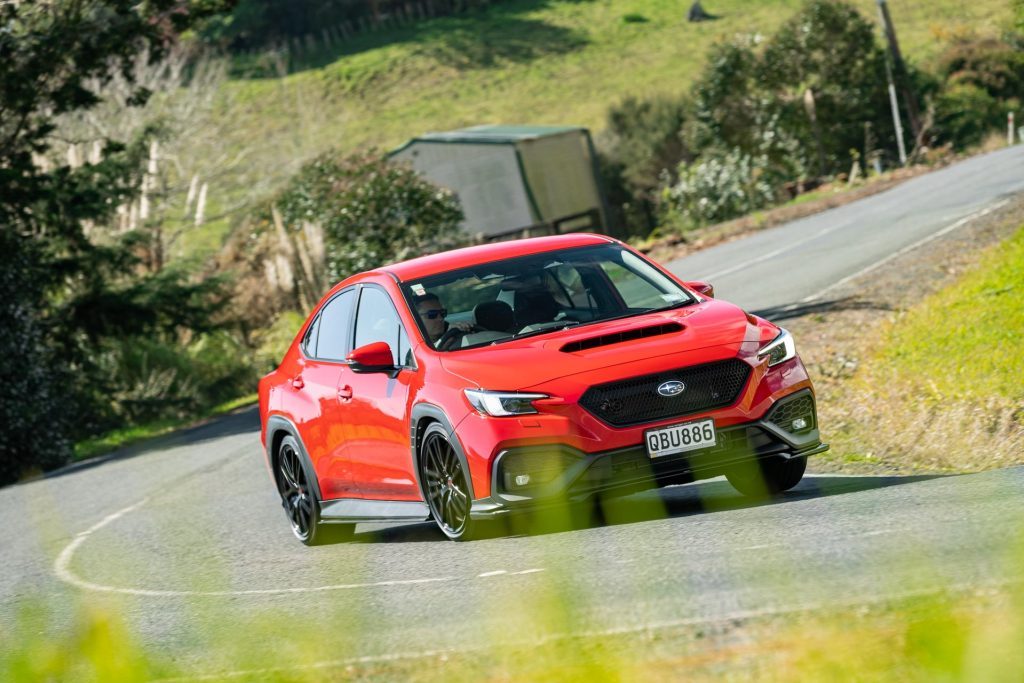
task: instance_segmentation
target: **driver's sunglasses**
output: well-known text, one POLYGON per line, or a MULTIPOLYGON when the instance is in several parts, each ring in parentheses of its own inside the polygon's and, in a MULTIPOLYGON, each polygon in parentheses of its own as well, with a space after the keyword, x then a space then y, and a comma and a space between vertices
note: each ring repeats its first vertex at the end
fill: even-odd
POLYGON ((440 309, 432 309, 424 311, 424 315, 429 319, 433 320, 438 318, 442 318, 446 317, 448 313, 447 309, 442 308, 440 309))

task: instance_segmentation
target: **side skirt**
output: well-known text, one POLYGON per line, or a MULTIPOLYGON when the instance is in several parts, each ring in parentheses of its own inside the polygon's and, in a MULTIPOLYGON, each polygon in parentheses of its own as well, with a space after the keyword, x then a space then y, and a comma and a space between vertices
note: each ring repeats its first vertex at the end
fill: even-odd
POLYGON ((399 521, 427 521, 430 517, 429 507, 424 503, 416 501, 394 501, 355 499, 341 499, 321 502, 321 520, 335 522, 365 522, 378 521, 382 522, 399 521))

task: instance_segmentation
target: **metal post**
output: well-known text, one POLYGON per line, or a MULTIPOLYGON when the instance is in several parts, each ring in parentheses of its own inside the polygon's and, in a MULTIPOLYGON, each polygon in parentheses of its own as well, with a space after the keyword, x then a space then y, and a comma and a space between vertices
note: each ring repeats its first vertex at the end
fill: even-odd
POLYGON ((1008 112, 1008 145, 1013 145, 1015 142, 1015 116, 1014 112, 1008 112))

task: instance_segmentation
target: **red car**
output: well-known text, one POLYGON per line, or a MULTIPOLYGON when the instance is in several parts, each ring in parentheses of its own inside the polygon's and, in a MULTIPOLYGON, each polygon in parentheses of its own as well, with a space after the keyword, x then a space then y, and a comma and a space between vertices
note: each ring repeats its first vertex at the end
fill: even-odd
POLYGON ((450 539, 468 539, 482 520, 521 510, 725 475, 739 491, 752 495, 781 492, 798 484, 809 456, 828 449, 820 440, 812 385, 788 332, 713 296, 709 284, 681 281, 618 240, 596 235, 574 234, 477 246, 419 258, 352 276, 333 288, 310 315, 278 368, 259 382, 259 403, 266 460, 296 537, 310 545, 351 535, 356 522, 433 519, 450 539))

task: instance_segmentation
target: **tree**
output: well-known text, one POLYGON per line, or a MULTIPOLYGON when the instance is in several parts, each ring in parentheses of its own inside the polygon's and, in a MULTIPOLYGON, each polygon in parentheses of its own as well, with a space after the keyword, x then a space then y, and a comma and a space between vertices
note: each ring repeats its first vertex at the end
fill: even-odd
MULTIPOLYGON (((118 73, 131 80, 131 62, 145 49, 160 57, 184 28, 228 4, 215 0, 61 0, 46 3, 10 2, 0 4, 0 164, 0 270, 4 275, 1 295, 14 332, 3 340, 0 354, 0 420, 9 432, 0 439, 0 483, 7 483, 33 468, 50 466, 68 457, 69 434, 89 419, 81 371, 84 357, 66 352, 95 337, 97 329, 112 329, 134 322, 123 318, 122 299, 104 291, 100 274, 125 264, 127 244, 95 245, 88 239, 87 227, 110 219, 114 210, 137 192, 142 176, 142 145, 102 142, 93 161, 79 166, 47 160, 59 116, 95 107, 100 100, 94 89, 118 73), (84 294, 94 305, 88 309, 72 304, 84 294), (72 310, 90 315, 66 315, 72 310)), ((136 87, 128 103, 142 104, 149 93, 136 87)))
POLYGON ((371 151, 340 159, 328 152, 306 164, 275 202, 286 225, 298 228, 305 222, 320 224, 324 234, 329 278, 336 281, 360 271, 458 245, 464 238, 459 229, 463 214, 457 198, 448 190, 436 187, 405 165, 393 163, 371 151))
POLYGON ((870 122, 876 131, 891 130, 885 86, 885 56, 875 39, 875 29, 853 6, 833 0, 811 0, 767 42, 759 67, 760 79, 773 93, 782 113, 781 123, 809 149, 815 150, 818 173, 824 175, 849 167, 849 150, 861 148, 864 141, 864 122, 870 122))

